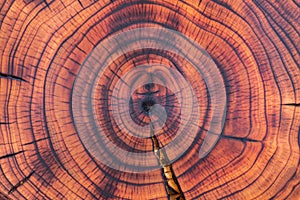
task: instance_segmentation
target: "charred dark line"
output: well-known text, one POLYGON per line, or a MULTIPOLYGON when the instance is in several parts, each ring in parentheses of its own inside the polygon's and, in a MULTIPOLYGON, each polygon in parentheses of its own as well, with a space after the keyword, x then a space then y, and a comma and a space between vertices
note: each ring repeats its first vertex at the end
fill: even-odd
POLYGON ((3 73, 0 72, 0 78, 3 77, 4 78, 16 80, 21 81, 28 82, 28 81, 20 77, 13 75, 11 75, 3 73))
POLYGON ((117 76, 118 79, 122 81, 125 85, 129 87, 128 83, 123 80, 117 73, 118 72, 116 72, 110 68, 108 69, 116 76, 117 76))
POLYGON ((48 8, 49 8, 49 2, 48 4, 47 0, 42 0, 48 8))
POLYGON ((198 8, 202 2, 202 0, 199 0, 198 3, 198 8))
POLYGON ((15 191, 16 191, 18 187, 19 187, 29 180, 31 176, 36 172, 34 171, 32 171, 28 176, 23 179, 15 185, 9 190, 8 194, 10 194, 15 191))
POLYGON ((286 106, 294 106, 299 107, 300 105, 300 103, 289 103, 285 104, 281 104, 281 105, 286 106))
POLYGON ((225 2, 224 2, 221 0, 212 0, 213 2, 218 4, 226 8, 227 9, 232 11, 233 10, 232 7, 225 2))
POLYGON ((15 156, 19 154, 24 152, 24 150, 14 153, 11 153, 0 157, 0 159, 3 159, 15 156))
POLYGON ((293 0, 294 3, 299 7, 300 7, 300 3, 299 3, 295 0, 293 0))
POLYGON ((47 138, 37 139, 39 140, 34 140, 34 141, 23 144, 21 145, 24 146, 37 143, 37 142, 49 139, 51 137, 45 137, 47 138))
POLYGON ((244 142, 260 142, 260 143, 264 141, 258 140, 247 138, 242 138, 233 136, 221 135, 219 135, 223 138, 224 138, 236 140, 244 142))
POLYGON ((82 8, 84 8, 83 4, 82 4, 81 0, 78 0, 79 3, 82 8))
POLYGON ((12 123, 6 122, 0 122, 0 125, 5 124, 10 124, 12 123))

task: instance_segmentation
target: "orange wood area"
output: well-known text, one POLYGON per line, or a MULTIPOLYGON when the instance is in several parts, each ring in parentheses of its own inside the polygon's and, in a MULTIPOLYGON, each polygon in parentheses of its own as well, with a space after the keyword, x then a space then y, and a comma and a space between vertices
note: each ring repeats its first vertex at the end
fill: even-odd
MULTIPOLYGON (((0 0, 0 200, 63 199, 71 200, 114 199, 256 199, 300 199, 300 47, 300 0, 294 0, 104 0, 0 0), (99 70, 103 57, 119 46, 116 41, 101 51, 95 52, 99 45, 109 37, 128 31, 152 26, 158 30, 171 30, 190 39, 194 45, 201 46, 206 53, 200 55, 188 46, 190 42, 181 42, 174 37, 169 39, 185 56, 163 49, 163 44, 150 40, 143 43, 150 48, 143 48, 140 42, 134 43, 134 35, 128 35, 128 45, 133 51, 116 50, 112 61, 99 70), (126 73, 138 69, 138 65, 155 65, 154 70, 143 70, 158 77, 176 89, 171 89, 161 84, 147 84, 133 92, 125 85, 137 83, 135 78, 145 80, 142 70, 126 78, 126 73), (156 101, 164 109, 166 118, 164 127, 156 133, 149 114, 156 101), (121 164, 156 166, 152 169, 139 172, 113 167, 106 163, 114 163, 117 158, 121 164), (193 93, 181 93, 185 83, 179 79, 171 80, 167 73, 171 70, 179 72, 191 86, 193 93), (150 132, 140 131, 141 138, 126 130, 138 131, 134 126, 145 127, 150 125, 150 132), (203 61, 201 74, 195 67, 189 56, 196 61, 203 61), (132 152, 137 154, 141 153, 151 156, 133 160, 130 156, 132 152), (115 111, 122 115, 128 107, 131 117, 119 119, 115 111), (130 97, 129 104, 112 102, 122 102, 120 97, 130 97), (221 113, 216 107, 225 108, 225 116, 217 118, 221 113), (152 100, 145 99, 143 95, 150 91, 152 100), (182 112, 189 109, 191 113, 189 119, 182 112), (213 89, 224 91, 224 99, 213 89), (224 124, 220 129, 215 123, 223 120, 224 124), (201 147, 205 147, 205 155, 201 156, 201 147), (184 134, 180 140, 175 140, 178 134, 184 134), (189 124, 185 129, 179 128, 184 123, 189 124), (99 144, 100 138, 106 138, 105 142, 99 144), (111 148, 106 141, 119 149, 111 148), (179 157, 170 162, 182 150, 179 157), (209 64, 208 57, 215 65, 209 64), (163 65, 165 70, 157 70, 163 65), (163 149, 172 143, 172 147, 163 149), (122 119, 124 124, 117 124, 122 119)), ((156 34, 145 32, 145 37, 163 37, 161 31, 156 34)))

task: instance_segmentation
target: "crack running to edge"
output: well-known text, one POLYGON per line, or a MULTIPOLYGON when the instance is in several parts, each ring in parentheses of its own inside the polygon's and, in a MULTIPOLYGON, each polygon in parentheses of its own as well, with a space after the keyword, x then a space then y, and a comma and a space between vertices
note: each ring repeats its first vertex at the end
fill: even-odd
POLYGON ((165 151, 163 151, 165 150, 160 148, 158 140, 154 132, 154 128, 152 124, 153 123, 150 123, 151 127, 150 132, 150 136, 152 140, 154 153, 159 163, 162 168, 162 172, 165 180, 165 185, 168 196, 170 200, 185 200, 184 194, 183 193, 177 180, 172 168, 171 164, 168 164, 168 158, 165 151))

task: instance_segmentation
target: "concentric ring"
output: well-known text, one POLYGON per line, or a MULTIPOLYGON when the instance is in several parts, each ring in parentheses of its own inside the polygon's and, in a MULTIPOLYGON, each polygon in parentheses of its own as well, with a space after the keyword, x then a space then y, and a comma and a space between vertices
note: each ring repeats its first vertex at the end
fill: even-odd
MULTIPOLYGON (((211 150, 216 143, 221 133, 224 122, 226 110, 226 94, 223 80, 221 75, 213 61, 203 48, 199 47, 190 39, 178 32, 163 28, 148 27, 125 31, 111 36, 99 43, 83 64, 78 75, 73 88, 72 101, 72 107, 74 120, 78 134, 86 148, 90 151, 93 156, 102 163, 114 169, 132 172, 142 172, 152 170, 160 167, 156 162, 156 156, 151 152, 131 152, 120 147, 109 139, 107 135, 113 134, 109 128, 103 129, 103 124, 99 124, 95 114, 99 108, 96 109, 94 98, 96 84, 101 79, 105 79, 105 70, 112 70, 107 68, 115 59, 129 52, 141 49, 151 49, 169 52, 179 56, 185 59, 193 65, 195 69, 203 78, 207 87, 209 99, 211 103, 210 108, 212 115, 207 135, 199 151, 199 155, 202 159, 211 150), (89 78, 85 78, 88 73, 89 78)), ((112 105, 109 107, 102 106, 103 112, 111 112, 112 119, 105 122, 115 121, 116 125, 123 134, 128 135, 138 135, 147 133, 142 137, 150 139, 150 125, 146 126, 141 126, 133 121, 130 116, 130 98, 136 89, 150 83, 155 84, 159 84, 173 91, 179 102, 180 118, 177 125, 178 128, 176 136, 171 142, 163 146, 169 157, 169 165, 181 157, 191 146, 200 130, 199 124, 201 124, 199 112, 199 100, 193 90, 192 86, 184 77, 185 75, 174 69, 153 63, 149 66, 132 66, 135 68, 125 71, 121 67, 114 70, 114 75, 119 78, 113 86, 107 85, 107 90, 111 91, 111 95, 101 96, 109 102, 105 105, 112 105), (152 77, 150 80, 142 76, 152 73, 152 77)))
POLYGON ((300 189, 299 134, 300 114, 299 109, 300 87, 299 64, 299 3, 295 1, 228 1, 224 0, 180 1, 132 0, 128 1, 54 0, 41 1, 35 0, 0 1, 0 199, 165 199, 170 198, 203 199, 298 199, 300 189), (151 67, 158 83, 145 84, 152 73, 151 67), (168 84, 162 84, 162 79, 156 76, 159 69, 161 76, 168 79, 168 84), (142 84, 135 88, 133 79, 137 79, 142 84), (186 91, 179 91, 183 84, 188 86, 186 91), (226 100, 222 95, 226 90, 226 100), (128 155, 138 156, 131 159, 128 155))

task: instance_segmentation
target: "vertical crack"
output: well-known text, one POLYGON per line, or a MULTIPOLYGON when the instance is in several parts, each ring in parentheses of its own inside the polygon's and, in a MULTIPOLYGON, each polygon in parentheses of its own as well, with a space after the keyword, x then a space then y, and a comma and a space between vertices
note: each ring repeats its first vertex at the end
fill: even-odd
POLYGON ((168 194, 169 199, 172 200, 184 200, 185 198, 172 168, 172 165, 170 164, 166 153, 165 150, 160 148, 158 140, 154 132, 154 128, 152 124, 153 123, 150 123, 151 127, 150 132, 150 136, 152 140, 154 153, 159 163, 162 168, 162 173, 164 177, 166 190, 168 194))

